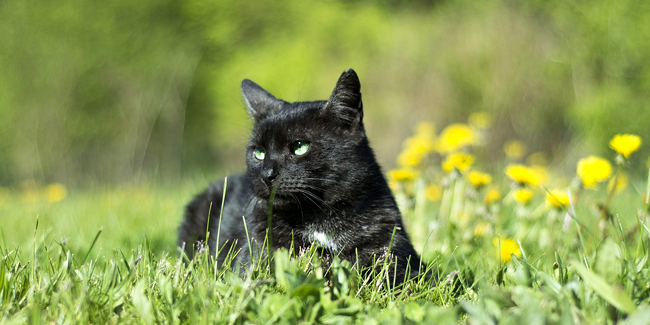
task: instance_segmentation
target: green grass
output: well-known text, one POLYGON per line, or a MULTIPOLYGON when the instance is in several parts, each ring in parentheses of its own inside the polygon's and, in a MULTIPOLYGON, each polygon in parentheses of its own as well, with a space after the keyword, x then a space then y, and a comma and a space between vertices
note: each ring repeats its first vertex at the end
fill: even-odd
MULTIPOLYGON (((387 268, 375 275, 363 275, 348 262, 334 262, 327 276, 313 250, 295 258, 285 251, 276 252, 271 261, 261 261, 250 276, 243 278, 225 268, 216 268, 211 257, 203 255, 188 263, 183 262, 175 248, 176 232, 184 204, 202 185, 192 183, 179 188, 151 187, 126 187, 108 190, 73 191, 61 202, 22 202, 19 191, 5 191, 0 201, 1 228, 0 255, 0 323, 14 324, 73 323, 265 324, 269 323, 456 324, 538 324, 605 323, 648 324, 650 319, 650 232, 640 191, 630 188, 615 197, 610 208, 613 217, 599 228, 600 213, 594 208, 606 198, 604 191, 585 191, 574 207, 574 218, 565 231, 564 211, 537 209, 541 196, 524 210, 505 199, 491 212, 455 219, 441 216, 439 204, 422 200, 422 189, 416 189, 402 204, 407 228, 417 248, 440 276, 436 286, 419 279, 407 282, 404 287, 392 288, 385 285, 387 268), (493 237, 517 239, 524 251, 521 257, 506 262, 499 259, 493 237), (474 234, 478 221, 488 221, 492 226, 486 233, 474 234)), ((471 206, 473 198, 455 189, 453 183, 447 191, 462 197, 451 201, 471 206)))

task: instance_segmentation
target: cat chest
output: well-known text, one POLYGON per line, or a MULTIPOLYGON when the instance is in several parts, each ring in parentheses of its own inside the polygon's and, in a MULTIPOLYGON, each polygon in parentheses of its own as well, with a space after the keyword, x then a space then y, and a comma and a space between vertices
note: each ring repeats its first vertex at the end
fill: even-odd
POLYGON ((334 234, 328 233, 322 231, 316 230, 312 230, 307 233, 307 241, 320 247, 333 251, 338 251, 342 248, 334 234))

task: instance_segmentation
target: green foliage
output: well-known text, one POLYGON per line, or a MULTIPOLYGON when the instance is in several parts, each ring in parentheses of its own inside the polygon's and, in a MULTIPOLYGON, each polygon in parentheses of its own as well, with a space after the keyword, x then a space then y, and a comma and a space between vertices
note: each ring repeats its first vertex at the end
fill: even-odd
MULTIPOLYGON (((33 262, 23 262, 18 251, 2 249, 2 260, 0 264, 0 290, 3 303, 0 309, 0 318, 9 323, 69 322, 98 323, 192 324, 199 323, 263 323, 267 322, 288 324, 303 323, 352 323, 356 321, 372 321, 379 322, 394 321, 395 316, 405 320, 420 321, 443 315, 453 322, 454 308, 446 312, 431 306, 410 303, 403 312, 400 308, 404 303, 393 303, 387 308, 381 308, 381 301, 392 300, 396 297, 382 289, 378 294, 379 304, 367 304, 358 292, 376 289, 374 279, 358 290, 349 285, 360 277, 347 262, 335 261, 327 278, 319 267, 317 257, 310 255, 290 259, 287 251, 278 251, 274 256, 274 270, 262 269, 245 280, 228 270, 220 269, 215 281, 214 271, 216 267, 213 258, 205 255, 191 261, 154 254, 145 244, 127 254, 117 250, 109 257, 98 258, 85 262, 79 262, 63 243, 55 246, 39 241, 33 262)), ((435 290, 422 286, 416 291, 435 290)))
POLYGON ((37 3, 30 1, 4 1, 0 7, 2 22, 0 68, 3 72, 0 83, 7 96, 0 99, 1 130, 0 145, 3 149, 2 164, 6 168, 0 176, 2 183, 13 180, 58 180, 70 183, 89 183, 97 179, 116 181, 137 178, 143 169, 160 168, 164 171, 178 171, 160 160, 177 161, 182 141, 182 119, 193 70, 197 64, 199 55, 191 42, 179 30, 175 4, 170 1, 158 1, 94 3, 72 0, 37 3), (167 150, 156 150, 165 145, 167 150))
POLYGON ((370 1, 217 1, 189 0, 85 2, 76 0, 57 0, 36 4, 32 1, 6 0, 0 6, 0 147, 0 184, 6 186, 25 180, 82 185, 154 178, 175 182, 181 175, 241 168, 242 148, 248 136, 248 125, 237 87, 243 78, 254 79, 279 97, 292 101, 327 98, 339 72, 352 66, 359 72, 363 85, 367 128, 374 143, 382 144, 378 154, 384 165, 391 162, 411 124, 422 119, 434 120, 438 126, 465 119, 470 112, 487 111, 495 115, 495 127, 490 135, 489 152, 499 152, 505 140, 520 139, 531 144, 532 150, 553 153, 561 165, 563 155, 582 155, 571 150, 577 146, 592 150, 615 133, 631 132, 650 138, 641 121, 648 119, 648 61, 650 29, 645 21, 650 9, 645 1, 601 1, 597 3, 532 1, 521 3, 498 0, 479 3, 467 1, 385 1, 380 4, 370 1))
MULTIPOLYGON (((635 193, 625 192, 614 199, 611 210, 627 222, 612 220, 606 224, 604 241, 598 228, 599 211, 592 209, 604 197, 586 193, 575 207, 577 225, 582 231, 584 241, 579 240, 576 228, 565 230, 554 219, 525 217, 505 199, 497 223, 502 234, 524 233, 521 243, 525 253, 506 262, 500 260, 490 236, 466 236, 474 230, 439 216, 432 221, 432 210, 409 206, 404 208, 406 225, 418 249, 438 280, 434 285, 422 278, 408 281, 404 287, 392 288, 386 286, 386 274, 391 268, 380 258, 375 272, 360 272, 351 262, 335 260, 330 269, 322 269, 316 248, 296 257, 283 250, 275 252, 272 261, 262 260, 245 276, 230 271, 228 263, 215 266, 213 258, 205 253, 188 262, 174 247, 174 234, 181 212, 181 203, 190 197, 197 186, 188 184, 180 188, 144 187, 72 192, 60 202, 22 202, 18 193, 3 193, 0 197, 0 212, 5 218, 0 228, 0 318, 3 323, 151 323, 174 324, 216 323, 250 324, 271 323, 455 324, 459 323, 482 324, 554 324, 624 322, 628 324, 646 324, 650 301, 650 233, 635 193), (438 223, 428 239, 417 235, 433 221, 438 223), (548 246, 548 232, 555 234, 552 248, 548 246)), ((549 211, 549 218, 558 216, 549 211)))

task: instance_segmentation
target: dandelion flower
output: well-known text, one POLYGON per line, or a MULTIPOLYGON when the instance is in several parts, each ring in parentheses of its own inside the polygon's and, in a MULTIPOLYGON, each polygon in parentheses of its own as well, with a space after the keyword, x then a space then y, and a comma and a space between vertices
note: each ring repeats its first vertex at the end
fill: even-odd
POLYGON ((526 151, 526 148, 524 143, 520 141, 516 140, 512 140, 507 142, 504 144, 504 151, 507 157, 511 159, 519 159, 523 157, 526 151))
POLYGON ((470 125, 479 129, 489 129, 492 125, 492 117, 490 113, 486 112, 476 112, 471 114, 468 118, 468 122, 470 125))
POLYGON ((67 195, 67 190, 65 186, 61 184, 55 183, 56 184, 51 184, 45 187, 44 193, 45 195, 46 200, 51 203, 55 203, 63 200, 67 195))
POLYGON ((400 183, 394 180, 389 177, 388 181, 388 185, 391 191, 394 192, 394 193, 399 191, 400 189, 400 183))
POLYGON ((416 167, 420 165, 425 155, 415 151, 405 150, 398 155, 397 160, 398 165, 402 167, 416 167))
POLYGON ((484 200, 485 205, 492 205, 500 201, 501 197, 501 194, 499 190, 494 188, 490 188, 486 193, 484 200))
POLYGON ((20 195, 22 203, 23 202, 30 203, 34 203, 39 201, 39 191, 37 185, 33 182, 27 181, 23 181, 20 185, 21 191, 20 195))
POLYGON ((513 191, 513 197, 515 201, 516 202, 521 205, 525 205, 529 203, 533 196, 533 191, 527 188, 518 188, 513 191))
POLYGON ((627 174, 623 172, 619 172, 618 178, 614 177, 609 180, 608 185, 608 190, 611 192, 614 186, 614 183, 616 183, 615 193, 619 193, 626 188, 629 182, 629 180, 627 174))
POLYGON ((433 136, 435 132, 435 128, 431 122, 423 121, 425 122, 420 122, 416 127, 416 134, 427 137, 433 137, 433 136))
POLYGON ((473 164, 475 159, 473 155, 464 153, 452 153, 446 157, 442 164, 442 168, 447 172, 450 172, 455 169, 461 172, 464 172, 470 169, 473 164))
POLYGON ((609 146, 618 153, 622 155, 626 158, 631 154, 637 151, 641 144, 641 139, 639 136, 632 134, 616 134, 610 141, 609 146))
POLYGON ((492 181, 492 177, 489 174, 476 171, 471 171, 468 176, 469 181, 472 185, 474 188, 479 189, 488 184, 492 181))
POLYGON ((442 189, 440 185, 436 184, 432 184, 428 186, 427 186, 425 194, 427 199, 433 202, 435 202, 440 201, 440 200, 442 196, 442 189))
POLYGON ((612 170, 611 165, 608 161, 602 158, 595 156, 589 156, 589 157, 578 160, 577 173, 581 180, 585 188, 595 188, 596 184, 605 180, 609 178, 611 174, 612 170))
POLYGON ((568 192, 563 190, 549 190, 546 195, 546 199, 547 205, 551 206, 558 209, 562 209, 569 206, 570 202, 568 192))
POLYGON ((530 165, 536 165, 545 166, 549 164, 549 159, 546 153, 544 152, 535 152, 531 154, 530 154, 526 160, 526 163, 530 165))
POLYGON ((469 218, 469 216, 467 212, 463 210, 461 212, 460 210, 456 216, 456 219, 462 224, 466 224, 469 218))
POLYGON ((405 167, 415 167, 421 164, 421 163, 428 154, 433 151, 434 146, 433 129, 427 130, 433 126, 427 126, 423 124, 418 126, 417 133, 404 141, 404 148, 397 158, 398 165, 405 167))
POLYGON ((407 168, 402 168, 398 169, 394 169, 389 171, 388 173, 388 177, 390 181, 401 182, 414 180, 416 178, 416 174, 414 170, 407 168))
POLYGON ((467 146, 475 145, 477 142, 477 136, 473 130, 466 124, 451 124, 445 128, 439 136, 437 149, 443 153, 448 153, 456 151, 467 146))
POLYGON ((482 221, 477 223, 473 231, 474 236, 478 237, 481 236, 482 236, 491 231, 492 228, 490 224, 482 221))
POLYGON ((546 167, 539 165, 533 165, 529 167, 531 171, 535 174, 539 183, 539 184, 543 184, 547 182, 548 178, 548 172, 546 167))
POLYGON ((511 261, 513 253, 516 257, 521 257, 521 251, 519 246, 517 242, 510 238, 502 239, 500 242, 498 237, 493 239, 493 243, 497 248, 497 256, 501 261, 505 263, 511 261))
POLYGON ((540 179, 538 174, 530 168, 526 166, 518 164, 507 165, 505 172, 508 177, 520 185, 524 185, 535 186, 540 184, 540 179))

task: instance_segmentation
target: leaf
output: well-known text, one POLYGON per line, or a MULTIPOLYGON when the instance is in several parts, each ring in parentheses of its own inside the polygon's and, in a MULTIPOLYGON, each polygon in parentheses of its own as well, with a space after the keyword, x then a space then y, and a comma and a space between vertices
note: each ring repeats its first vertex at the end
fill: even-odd
POLYGON ((314 297, 317 301, 320 295, 320 287, 312 284, 306 283, 298 286, 294 289, 291 295, 298 298, 305 299, 310 296, 314 297))
POLYGON ((587 284, 602 298, 616 308, 629 314, 636 310, 636 306, 626 292, 616 288, 607 283, 603 278, 578 263, 574 262, 573 266, 587 284))
POLYGON ((549 275, 546 273, 540 272, 539 275, 542 281, 553 293, 558 295, 561 293, 562 287, 562 286, 549 275))
POLYGON ((147 297, 145 293, 145 284, 143 281, 139 281, 133 290, 132 295, 132 301, 136 311, 144 323, 149 324, 153 324, 152 306, 150 301, 147 297))
POLYGON ((646 306, 640 308, 629 316, 625 321, 621 322, 621 325, 650 325, 650 306, 646 305, 646 306))
POLYGON ((411 303, 407 303, 404 307, 404 314, 406 318, 411 320, 412 321, 417 323, 421 323, 424 319, 425 315, 425 311, 421 306, 414 302, 409 302, 411 303))
POLYGON ((427 311, 427 316, 423 324, 436 324, 440 325, 447 324, 455 324, 459 323, 458 316, 458 307, 432 307, 430 306, 427 311))

